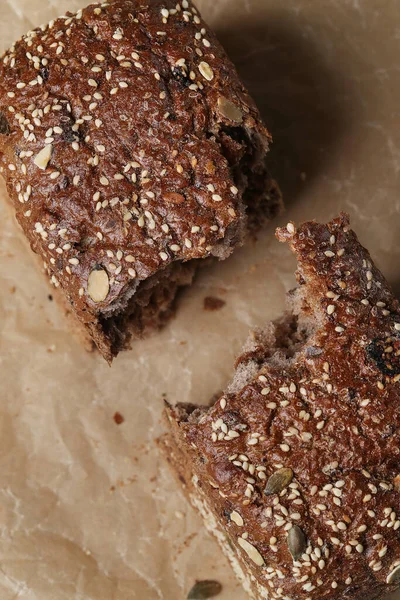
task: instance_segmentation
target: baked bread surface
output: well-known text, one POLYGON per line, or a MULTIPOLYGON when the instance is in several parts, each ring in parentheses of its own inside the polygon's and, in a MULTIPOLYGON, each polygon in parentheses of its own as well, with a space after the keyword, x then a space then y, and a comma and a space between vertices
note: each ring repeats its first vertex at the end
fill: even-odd
POLYGON ((394 590, 400 582, 400 304, 349 226, 348 216, 342 215, 325 226, 311 221, 296 229, 292 223, 277 232, 278 239, 288 242, 298 260, 298 288, 288 296, 292 312, 264 329, 254 332, 237 362, 235 376, 224 394, 209 409, 188 405, 166 406, 170 433, 161 441, 189 496, 220 543, 252 598, 372 600, 394 590))
POLYGON ((107 361, 128 345, 131 336, 140 336, 148 325, 161 324, 169 314, 177 289, 191 281, 197 260, 212 256, 226 258, 243 239, 247 227, 246 206, 259 209, 258 216, 268 217, 275 213, 280 202, 278 189, 267 173, 264 160, 270 138, 253 103, 222 48, 191 2, 166 0, 117 0, 93 5, 30 32, 7 51, 0 62, 0 166, 18 220, 34 251, 42 258, 51 283, 61 289, 107 361))

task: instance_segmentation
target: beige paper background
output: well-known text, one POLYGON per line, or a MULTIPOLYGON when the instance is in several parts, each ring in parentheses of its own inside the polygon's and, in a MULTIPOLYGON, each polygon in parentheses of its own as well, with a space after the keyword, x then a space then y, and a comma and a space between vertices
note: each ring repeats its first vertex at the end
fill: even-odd
MULTIPOLYGON (((274 227, 290 219, 329 219, 342 208, 350 212, 354 228, 400 294, 400 212, 399 193, 400 149, 400 3, 396 0, 199 0, 198 4, 209 23, 214 26, 260 106, 275 139, 270 162, 284 192, 288 212, 228 262, 206 269, 181 299, 178 316, 163 332, 139 344, 116 360, 110 370, 98 355, 85 353, 72 338, 56 305, 48 300, 49 291, 4 205, 0 202, 0 596, 1 600, 183 600, 195 579, 216 578, 224 585, 220 600, 237 600, 245 598, 215 544, 204 532, 159 457, 153 442, 161 430, 162 397, 204 403, 229 380, 234 359, 250 328, 280 314, 285 292, 294 282, 292 256, 273 237, 274 227), (203 311, 203 298, 215 294, 228 302, 222 310, 212 313, 203 311), (119 427, 112 419, 117 410, 126 420, 119 427)), ((0 0, 0 50, 27 30, 64 12, 84 6, 82 0, 0 0)), ((6 196, 1 183, 0 196, 6 196)))

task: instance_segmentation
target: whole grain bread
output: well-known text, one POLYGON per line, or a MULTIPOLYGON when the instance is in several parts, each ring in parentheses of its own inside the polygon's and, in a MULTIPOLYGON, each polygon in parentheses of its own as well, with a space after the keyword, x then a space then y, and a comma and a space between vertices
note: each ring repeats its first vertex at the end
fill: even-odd
POLYGON ((325 226, 311 221, 296 229, 292 222, 277 231, 278 240, 288 242, 298 260, 298 288, 289 294, 290 312, 278 321, 253 333, 237 362, 235 376, 224 394, 209 408, 190 405, 166 406, 170 432, 160 441, 195 507, 200 511, 208 528, 215 534, 251 597, 293 600, 372 600, 394 590, 400 583, 400 306, 387 283, 351 230, 347 215, 342 215, 325 226))
POLYGON ((52 284, 62 290, 74 312, 108 362, 148 328, 162 324, 171 313, 177 289, 189 283, 200 260, 210 257, 226 258, 243 240, 249 223, 272 217, 280 207, 280 194, 264 163, 270 136, 228 56, 189 0, 118 0, 93 5, 31 31, 6 52, 0 62, 0 167, 18 220, 33 249, 40 256, 52 284))

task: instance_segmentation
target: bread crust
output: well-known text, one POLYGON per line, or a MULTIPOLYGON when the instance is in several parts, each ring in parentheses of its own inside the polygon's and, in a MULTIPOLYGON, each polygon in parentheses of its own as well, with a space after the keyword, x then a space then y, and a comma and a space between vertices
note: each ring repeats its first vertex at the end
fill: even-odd
POLYGON ((235 377, 225 393, 208 409, 182 405, 167 408, 172 443, 184 453, 186 462, 200 489, 198 496, 205 499, 215 518, 241 559, 255 598, 372 600, 396 589, 400 580, 400 409, 399 405, 400 355, 400 306, 386 281, 349 227, 348 216, 343 215, 326 225, 308 222, 296 229, 293 223, 277 231, 278 238, 289 243, 298 260, 298 290, 289 296, 293 311, 290 315, 253 334, 238 361, 235 377))
POLYGON ((106 359, 110 361, 127 341, 113 347, 101 322, 126 308, 143 281, 168 268, 174 262, 196 261, 213 255, 225 259, 242 240, 246 229, 246 193, 252 187, 255 205, 261 198, 263 214, 270 217, 280 206, 280 193, 268 176, 264 160, 271 137, 226 54, 191 2, 170 0, 117 0, 93 5, 30 32, 5 53, 0 63, 0 166, 18 220, 33 249, 42 258, 51 283, 62 290, 106 359))

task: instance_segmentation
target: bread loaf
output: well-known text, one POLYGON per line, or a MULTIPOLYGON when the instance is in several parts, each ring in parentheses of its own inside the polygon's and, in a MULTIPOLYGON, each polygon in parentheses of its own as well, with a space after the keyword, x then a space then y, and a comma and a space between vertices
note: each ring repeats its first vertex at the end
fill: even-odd
POLYGON ((208 257, 226 258, 242 242, 250 222, 270 218, 280 206, 280 193, 264 165, 270 137, 256 108, 216 38, 189 0, 117 0, 93 5, 31 31, 6 52, 0 62, 0 168, 18 220, 34 251, 40 256, 51 283, 62 291, 79 320, 108 362, 150 327, 161 325, 170 315, 177 290, 191 281, 199 261, 208 257))
POLYGON ((289 294, 290 313, 252 334, 237 362, 235 376, 225 392, 210 408, 188 405, 166 406, 170 430, 161 442, 193 505, 200 511, 209 530, 216 536, 251 598, 295 600, 372 600, 394 590, 400 584, 400 304, 367 252, 350 229, 346 214, 325 225, 309 221, 296 229, 292 222, 276 233, 280 240, 288 242, 298 260, 298 288, 289 294))

